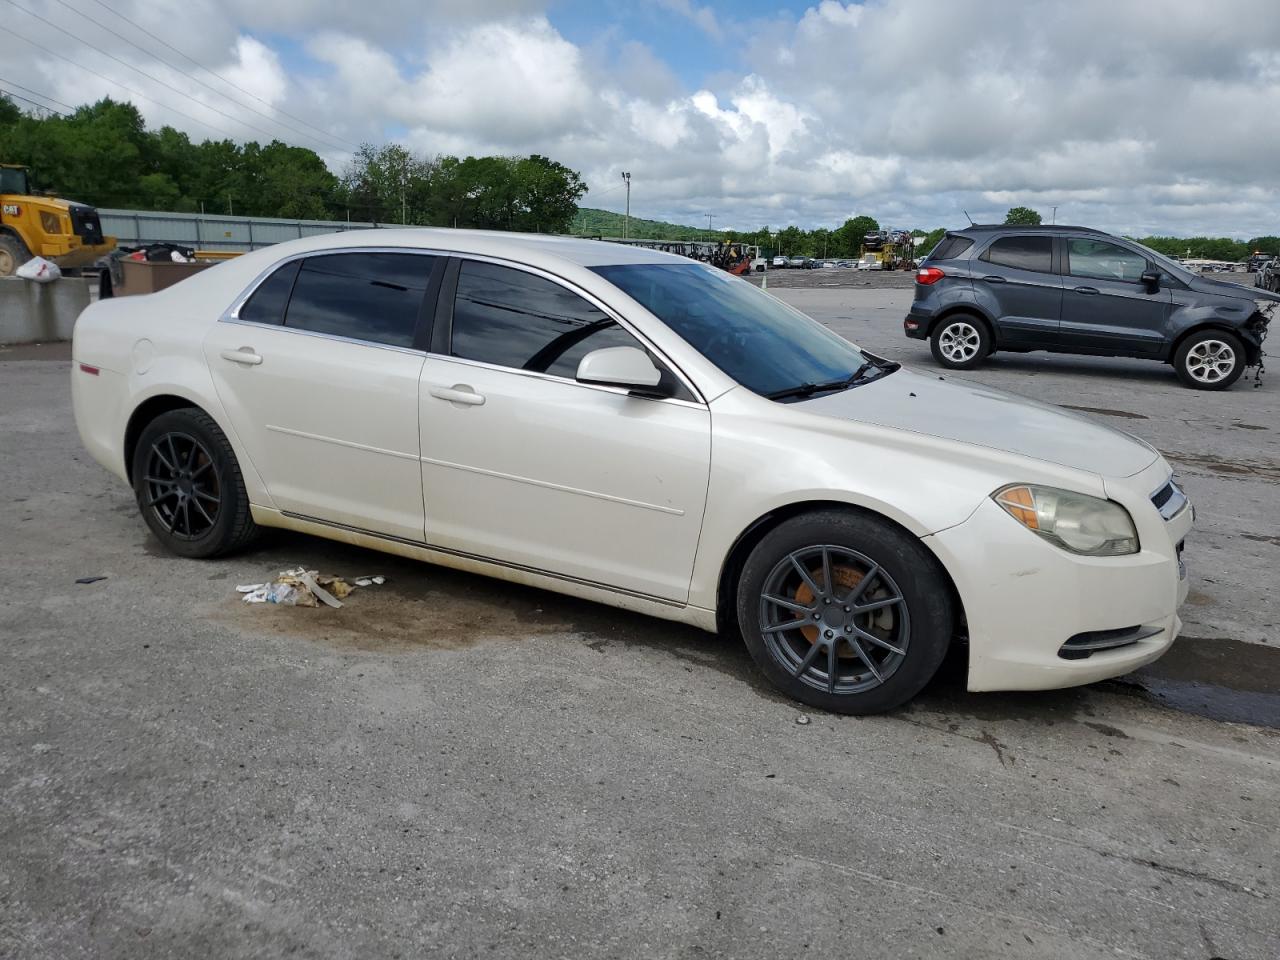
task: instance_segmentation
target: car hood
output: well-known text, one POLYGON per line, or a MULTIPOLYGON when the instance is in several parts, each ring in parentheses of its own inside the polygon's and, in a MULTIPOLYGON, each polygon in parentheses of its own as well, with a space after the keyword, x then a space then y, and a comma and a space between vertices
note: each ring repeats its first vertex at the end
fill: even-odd
POLYGON ((1160 455, 1153 447, 1127 434, 1052 405, 1043 404, 967 381, 917 374, 902 368, 875 381, 837 393, 825 394, 797 404, 804 412, 845 419, 990 448, 1115 478, 1130 476, 1146 468, 1160 455))
POLYGON ((1280 302, 1280 293, 1270 292, 1257 287, 1245 286, 1240 284, 1203 277, 1195 277, 1189 283, 1190 289, 1203 293, 1254 301, 1280 302))

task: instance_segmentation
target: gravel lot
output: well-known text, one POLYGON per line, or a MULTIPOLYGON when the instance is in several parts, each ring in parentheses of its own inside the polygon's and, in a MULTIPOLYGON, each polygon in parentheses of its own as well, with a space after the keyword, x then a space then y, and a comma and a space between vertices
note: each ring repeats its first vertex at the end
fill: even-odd
MULTIPOLYGON (((575 601, 295 535, 271 535, 249 553, 215 563, 178 560, 158 551, 126 490, 82 454, 69 413, 67 348, 0 349, 0 875, 0 957, 114 957, 729 956, 1258 958, 1280 956, 1280 731, 1277 564, 1280 545, 1280 383, 1211 395, 1181 389, 1165 366, 1117 360, 999 354, 972 379, 1083 410, 1155 443, 1177 464, 1200 515, 1188 552, 1193 580, 1184 636, 1163 661, 1124 682, 1038 695, 965 694, 954 662, 917 703, 890 716, 861 719, 808 715, 762 686, 739 643, 575 601), (385 573, 388 584, 356 594, 342 610, 245 607, 233 589, 299 563, 342 575, 385 573)), ((854 274, 857 286, 822 286, 828 271, 795 272, 795 290, 771 274, 769 289, 869 348, 929 371, 927 346, 901 337, 910 276, 854 274)))

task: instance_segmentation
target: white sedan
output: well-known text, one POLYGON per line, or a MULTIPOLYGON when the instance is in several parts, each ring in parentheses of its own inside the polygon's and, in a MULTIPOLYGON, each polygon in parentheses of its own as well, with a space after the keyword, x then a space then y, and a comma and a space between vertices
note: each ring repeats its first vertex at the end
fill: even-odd
POLYGON ((1085 683, 1128 672, 1162 655, 1177 634, 1188 581, 1180 555, 1193 515, 1165 460, 1145 443, 1072 414, 973 384, 920 375, 867 353, 743 280, 685 258, 604 242, 464 231, 400 230, 318 236, 249 253, 153 295, 101 301, 81 315, 74 337, 73 398, 81 438, 93 457, 132 487, 146 523, 168 549, 185 557, 210 557, 243 547, 261 526, 289 528, 740 635, 766 677, 797 700, 836 712, 863 713, 892 709, 922 690, 952 644, 967 642, 970 690, 1044 689, 1085 683))

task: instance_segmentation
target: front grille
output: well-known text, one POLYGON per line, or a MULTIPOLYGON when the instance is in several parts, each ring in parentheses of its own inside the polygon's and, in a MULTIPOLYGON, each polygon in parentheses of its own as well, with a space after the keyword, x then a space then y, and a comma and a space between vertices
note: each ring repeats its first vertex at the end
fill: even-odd
POLYGON ((1156 491, 1151 497, 1152 503, 1166 521, 1179 514, 1189 501, 1171 476, 1167 483, 1156 491))
POLYGON ((81 238, 82 242, 87 245, 97 245, 103 243, 103 235, 99 215, 96 210, 86 207, 72 206, 69 212, 72 225, 72 232, 81 238))
POLYGON ((1058 656, 1063 659, 1072 660, 1086 659, 1096 652, 1128 646, 1161 633, 1162 627, 1137 625, 1123 628, 1085 632, 1074 635, 1059 649, 1058 656))

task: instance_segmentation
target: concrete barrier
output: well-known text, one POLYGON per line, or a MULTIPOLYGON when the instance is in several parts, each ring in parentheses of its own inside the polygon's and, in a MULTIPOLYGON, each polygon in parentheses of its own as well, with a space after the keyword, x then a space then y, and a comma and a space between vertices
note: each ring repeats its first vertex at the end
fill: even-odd
POLYGON ((63 278, 52 283, 42 284, 17 278, 0 278, 0 343, 5 345, 70 340, 76 319, 90 302, 91 285, 98 281, 81 278, 63 278))

